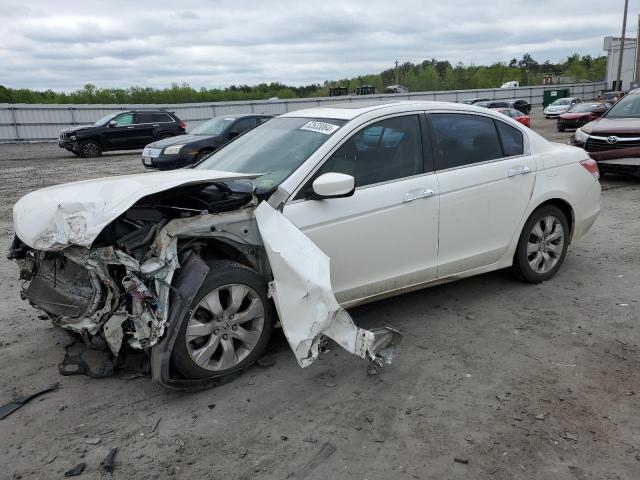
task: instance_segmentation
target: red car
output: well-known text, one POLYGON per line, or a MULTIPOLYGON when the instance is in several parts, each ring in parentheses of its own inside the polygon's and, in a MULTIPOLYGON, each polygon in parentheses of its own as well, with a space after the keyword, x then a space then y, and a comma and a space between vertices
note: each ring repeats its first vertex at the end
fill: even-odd
POLYGON ((566 129, 573 129, 578 128, 598 118, 599 118, 611 108, 611 104, 607 103, 581 103, 576 105, 569 110, 558 117, 557 130, 562 133, 566 129))
POLYGON ((531 126, 530 116, 523 113, 518 110, 511 108, 491 108, 494 110, 498 111, 503 114, 512 118, 518 122, 530 128, 531 126))

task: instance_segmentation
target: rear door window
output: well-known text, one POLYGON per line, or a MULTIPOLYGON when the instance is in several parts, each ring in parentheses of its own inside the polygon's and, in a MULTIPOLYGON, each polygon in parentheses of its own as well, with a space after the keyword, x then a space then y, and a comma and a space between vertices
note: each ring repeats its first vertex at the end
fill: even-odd
POLYGON ((136 114, 136 123, 139 124, 147 124, 154 123, 154 114, 152 113, 140 113, 136 114))
POLYGON ((430 115, 436 154, 436 169, 441 170, 459 167, 501 158, 503 154, 499 136, 494 122, 491 118, 479 115, 450 113, 439 113, 430 115))

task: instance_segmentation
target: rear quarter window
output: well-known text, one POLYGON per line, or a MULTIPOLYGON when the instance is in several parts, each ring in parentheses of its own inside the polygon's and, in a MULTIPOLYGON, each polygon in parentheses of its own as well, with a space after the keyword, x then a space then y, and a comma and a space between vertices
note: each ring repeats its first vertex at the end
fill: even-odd
POLYGON ((497 128, 499 133, 505 157, 520 155, 524 154, 524 143, 523 134, 520 130, 500 121, 496 121, 497 128))
POLYGON ((154 122, 161 123, 170 123, 174 121, 172 117, 170 115, 163 113, 155 113, 153 114, 154 118, 154 122))

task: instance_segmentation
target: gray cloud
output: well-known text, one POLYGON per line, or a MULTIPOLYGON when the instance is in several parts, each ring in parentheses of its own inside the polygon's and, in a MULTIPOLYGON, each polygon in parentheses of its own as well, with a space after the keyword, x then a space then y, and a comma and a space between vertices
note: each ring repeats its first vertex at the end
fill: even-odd
MULTIPOLYGON (((432 57, 458 62, 484 64, 508 60, 528 52, 540 61, 561 59, 572 53, 600 55, 603 36, 619 34, 620 12, 603 9, 601 0, 494 0, 490 2, 471 0, 450 0, 443 2, 411 0, 352 2, 330 0, 314 3, 286 0, 275 2, 222 0, 214 2, 184 0, 177 11, 175 1, 66 0, 62 9, 59 3, 48 0, 31 0, 27 7, 10 0, 0 0, 0 16, 5 20, 0 52, 0 83, 13 87, 48 88, 70 90, 89 82, 102 86, 126 87, 133 85, 164 87, 173 82, 187 82, 196 88, 277 81, 293 84, 302 84, 375 72, 391 67, 394 60, 415 62, 432 57)), ((640 0, 631 0, 630 12, 638 11, 640 0)), ((630 18, 628 24, 633 31, 635 22, 630 18)))

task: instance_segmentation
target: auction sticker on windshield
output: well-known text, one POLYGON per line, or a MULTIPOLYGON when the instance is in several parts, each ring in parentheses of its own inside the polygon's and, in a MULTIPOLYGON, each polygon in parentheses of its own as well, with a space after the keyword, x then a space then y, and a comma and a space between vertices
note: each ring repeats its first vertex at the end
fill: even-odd
POLYGON ((340 128, 339 126, 324 122, 314 121, 309 121, 299 129, 316 132, 328 135, 330 135, 336 130, 340 128))

